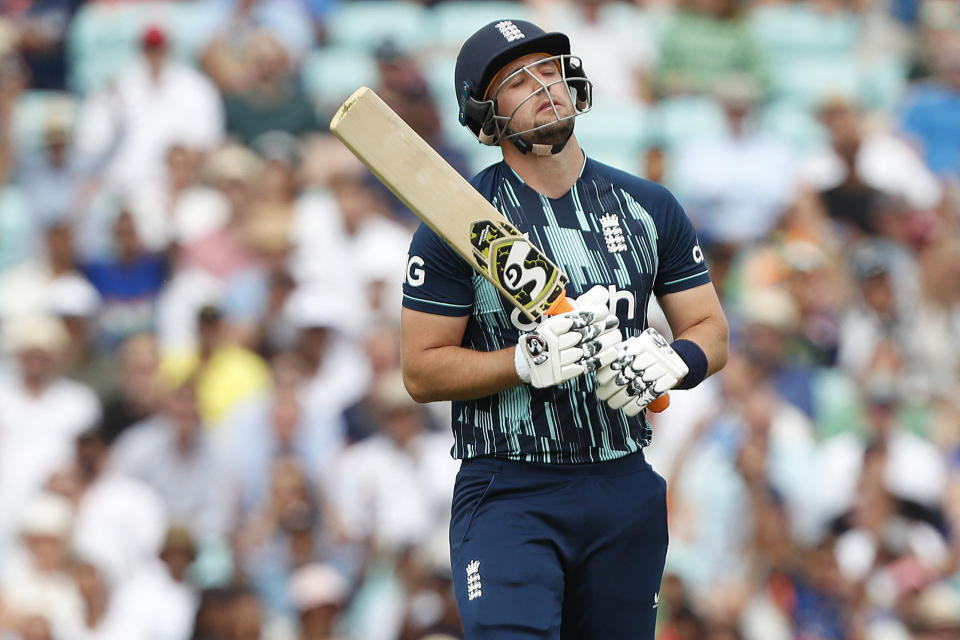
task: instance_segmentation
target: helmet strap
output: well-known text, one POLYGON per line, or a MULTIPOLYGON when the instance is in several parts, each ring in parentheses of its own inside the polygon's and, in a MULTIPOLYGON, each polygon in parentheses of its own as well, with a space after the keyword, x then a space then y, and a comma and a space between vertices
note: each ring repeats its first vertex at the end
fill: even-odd
POLYGON ((512 135, 509 129, 505 131, 504 135, 510 137, 508 138, 523 155, 531 153, 537 156, 549 156, 559 154, 565 147, 571 138, 573 133, 572 127, 564 140, 558 143, 552 145, 542 144, 536 144, 525 141, 520 136, 512 135))

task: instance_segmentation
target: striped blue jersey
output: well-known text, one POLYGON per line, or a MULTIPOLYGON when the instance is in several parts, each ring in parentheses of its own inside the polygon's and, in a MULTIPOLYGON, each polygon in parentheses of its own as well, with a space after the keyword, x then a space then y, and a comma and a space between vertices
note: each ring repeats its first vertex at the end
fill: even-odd
MULTIPOLYGON (((710 279, 692 224, 669 190, 657 184, 587 159, 578 180, 565 196, 553 200, 533 190, 503 161, 487 168, 473 179, 472 184, 570 277, 566 293, 573 298, 596 285, 607 287, 624 336, 636 335, 646 328, 646 309, 651 295, 663 295, 708 283, 710 279)), ((620 411, 611 410, 597 398, 595 376, 585 375, 546 390, 520 385, 480 399, 453 403, 454 458, 486 456, 545 463, 586 463, 620 458, 649 444, 651 433, 644 414, 630 419, 620 411)), ((461 345, 474 350, 492 351, 517 344, 521 332, 532 328, 524 317, 429 228, 421 224, 411 243, 402 304, 411 310, 450 316, 470 316, 461 345)))

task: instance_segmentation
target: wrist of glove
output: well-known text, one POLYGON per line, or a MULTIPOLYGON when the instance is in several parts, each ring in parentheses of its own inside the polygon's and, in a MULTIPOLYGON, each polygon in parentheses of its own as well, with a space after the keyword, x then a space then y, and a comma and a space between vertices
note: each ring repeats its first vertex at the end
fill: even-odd
POLYGON ((661 334, 655 328, 648 328, 639 336, 629 338, 616 346, 614 360, 597 371, 598 397, 614 409, 621 409, 629 416, 636 416, 651 402, 676 386, 688 373, 688 367, 661 334))
POLYGON ((590 371, 594 371, 613 360, 615 353, 613 348, 620 340, 617 317, 609 313, 607 305, 607 290, 598 286, 573 301, 574 310, 546 318, 532 331, 521 336, 515 351, 515 367, 521 380, 539 389, 556 385, 590 371))

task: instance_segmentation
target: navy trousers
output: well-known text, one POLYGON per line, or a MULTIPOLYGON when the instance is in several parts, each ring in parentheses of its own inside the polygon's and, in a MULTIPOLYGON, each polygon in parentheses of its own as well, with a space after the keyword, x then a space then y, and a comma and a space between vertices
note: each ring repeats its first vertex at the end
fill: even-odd
POLYGON ((653 640, 660 586, 668 540, 664 481, 646 462, 641 452, 610 462, 580 465, 547 465, 482 458, 464 461, 458 474, 453 501, 450 535, 454 587, 467 640, 545 639, 550 640, 653 640))

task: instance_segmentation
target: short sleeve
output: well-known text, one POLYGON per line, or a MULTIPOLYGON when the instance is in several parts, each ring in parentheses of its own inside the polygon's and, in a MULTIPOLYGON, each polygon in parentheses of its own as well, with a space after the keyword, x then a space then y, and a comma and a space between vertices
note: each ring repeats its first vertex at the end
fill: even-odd
POLYGON ((433 231, 422 223, 415 233, 408 253, 407 270, 403 286, 403 306, 413 310, 432 314, 459 317, 471 314, 474 303, 473 269, 433 231))
POLYGON ((703 253, 691 221, 675 198, 668 191, 665 195, 664 212, 658 238, 659 268, 653 292, 658 296, 688 289, 705 284, 711 281, 703 253))

